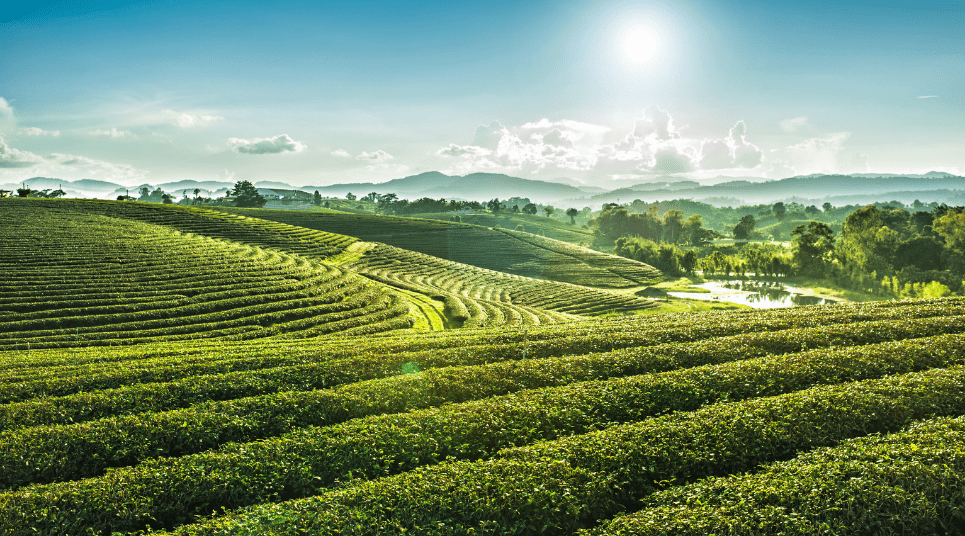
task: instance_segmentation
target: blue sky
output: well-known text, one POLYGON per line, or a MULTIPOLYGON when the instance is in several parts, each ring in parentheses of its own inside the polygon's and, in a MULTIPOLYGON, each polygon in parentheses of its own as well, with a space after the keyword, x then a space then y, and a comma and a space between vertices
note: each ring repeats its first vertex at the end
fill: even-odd
POLYGON ((0 13, 0 184, 36 176, 109 180, 131 185, 182 180, 277 180, 299 185, 388 180, 432 169, 457 174, 486 170, 539 179, 568 177, 599 186, 671 173, 699 179, 723 175, 773 178, 817 172, 923 172, 940 169, 965 175, 965 7, 959 2, 761 2, 757 1, 605 2, 596 1, 462 2, 94 2, 36 2, 0 13))

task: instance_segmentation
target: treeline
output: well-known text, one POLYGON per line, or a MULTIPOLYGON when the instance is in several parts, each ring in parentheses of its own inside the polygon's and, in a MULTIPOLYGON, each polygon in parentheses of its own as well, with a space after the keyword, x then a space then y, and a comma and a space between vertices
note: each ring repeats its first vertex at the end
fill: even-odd
POLYGON ((910 212, 903 208, 868 206, 855 210, 846 217, 837 236, 829 224, 813 220, 793 228, 790 249, 778 244, 754 242, 731 246, 682 247, 678 244, 699 246, 700 215, 692 215, 685 219, 672 209, 659 218, 653 208, 645 214, 629 214, 621 207, 609 207, 594 221, 598 237, 607 240, 615 234, 614 250, 616 254, 649 264, 669 275, 692 274, 700 270, 705 274, 776 276, 802 276, 826 280, 838 286, 885 297, 938 297, 962 293, 965 274, 965 207, 936 206, 933 210, 910 212))

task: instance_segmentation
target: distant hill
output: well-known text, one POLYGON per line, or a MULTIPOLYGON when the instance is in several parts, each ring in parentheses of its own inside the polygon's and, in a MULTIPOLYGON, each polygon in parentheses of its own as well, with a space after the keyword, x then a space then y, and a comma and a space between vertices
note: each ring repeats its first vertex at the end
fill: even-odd
MULTIPOLYGON (((282 191, 319 192, 322 196, 343 197, 350 192, 360 197, 372 192, 380 194, 394 193, 400 197, 412 200, 424 197, 484 201, 494 198, 525 197, 544 204, 598 205, 611 202, 624 203, 639 199, 649 202, 677 199, 690 199, 718 205, 774 203, 779 200, 804 200, 818 204, 822 202, 861 204, 879 201, 918 199, 924 202, 953 202, 965 193, 965 178, 944 172, 930 172, 923 174, 900 174, 870 173, 846 175, 817 174, 773 180, 749 177, 723 177, 695 180, 666 176, 655 176, 636 182, 608 183, 624 186, 612 190, 562 177, 548 181, 528 179, 493 173, 474 173, 463 176, 450 176, 435 170, 381 183, 346 183, 323 186, 295 187, 280 181, 258 181, 255 186, 282 191)), ((21 182, 36 190, 62 188, 72 197, 113 198, 128 191, 135 193, 140 186, 129 187, 111 182, 87 179, 75 181, 43 177, 35 177, 21 182)), ((159 187, 166 192, 176 195, 199 188, 210 196, 216 196, 233 187, 234 182, 184 180, 147 186, 152 189, 159 187)), ((21 183, 0 184, 0 189, 16 190, 21 183)))
POLYGON ((413 199, 422 197, 477 200, 481 200, 494 198, 527 197, 538 202, 552 202, 560 199, 585 197, 584 192, 578 188, 570 185, 514 177, 502 174, 475 173, 464 176, 451 176, 438 172, 427 172, 420 174, 388 181, 384 183, 356 183, 314 187, 304 187, 303 190, 317 190, 323 195, 333 195, 341 197, 350 192, 356 195, 364 195, 370 192, 385 193, 394 193, 403 198, 413 199))
POLYGON ((944 202, 948 197, 945 193, 965 190, 965 178, 944 173, 933 172, 925 175, 816 175, 800 176, 762 182, 738 180, 703 186, 690 181, 636 185, 593 196, 592 200, 597 203, 614 202, 629 202, 635 199, 651 201, 685 198, 701 201, 724 198, 735 199, 744 204, 770 203, 791 198, 805 199, 813 202, 846 199, 853 205, 894 199, 917 198, 924 202, 944 202))

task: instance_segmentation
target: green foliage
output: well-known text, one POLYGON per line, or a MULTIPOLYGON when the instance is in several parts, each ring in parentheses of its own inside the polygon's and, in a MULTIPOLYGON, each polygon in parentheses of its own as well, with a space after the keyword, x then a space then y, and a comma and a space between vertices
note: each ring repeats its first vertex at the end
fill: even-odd
POLYGON ((646 499, 640 512, 617 518, 583 535, 696 535, 729 533, 750 535, 895 534, 957 534, 965 530, 960 508, 965 499, 965 417, 932 419, 913 424, 898 433, 851 439, 833 447, 817 449, 786 462, 770 464, 754 474, 712 479, 659 492, 646 499))
POLYGON ((246 180, 242 180, 237 182, 229 194, 235 197, 235 206, 240 207, 250 207, 259 208, 264 206, 268 201, 259 193, 257 188, 250 182, 246 180))
POLYGON ((899 431, 909 420, 934 415, 958 415, 965 411, 965 373, 960 367, 831 386, 820 386, 789 394, 707 406, 692 412, 682 412, 519 448, 504 449, 492 460, 450 462, 418 469, 395 476, 360 482, 308 498, 251 508, 223 518, 181 527, 175 534, 190 535, 271 531, 275 534, 379 534, 422 530, 429 527, 446 527, 445 534, 471 534, 481 530, 508 533, 561 534, 592 525, 595 520, 616 514, 656 491, 709 476, 726 475, 792 456, 802 449, 826 446, 873 431, 899 431))
POLYGON ((733 234, 734 238, 738 240, 746 240, 750 238, 756 223, 754 216, 749 214, 742 217, 739 223, 734 227, 733 234))

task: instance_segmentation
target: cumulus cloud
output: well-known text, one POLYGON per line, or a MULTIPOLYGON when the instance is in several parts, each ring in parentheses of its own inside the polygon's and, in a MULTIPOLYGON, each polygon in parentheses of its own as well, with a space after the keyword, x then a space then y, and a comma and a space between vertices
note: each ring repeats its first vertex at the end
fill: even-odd
POLYGON ((699 162, 701 169, 754 168, 763 162, 763 151, 756 146, 746 141, 746 125, 742 119, 731 129, 727 138, 723 139, 704 140, 701 144, 699 162))
POLYGON ((15 149, 8 146, 3 138, 0 136, 0 168, 24 168, 34 166, 43 161, 42 158, 32 153, 15 149))
POLYGON ((807 125, 808 118, 804 116, 787 119, 780 122, 780 126, 785 132, 792 133, 798 130, 807 125))
POLYGON ((496 149, 501 139, 506 134, 510 132, 497 121, 493 121, 487 126, 480 125, 475 131, 471 145, 474 146, 492 150, 496 149))
POLYGON ((340 148, 330 153, 332 154, 331 155, 340 157, 345 158, 351 158, 351 156, 348 152, 343 149, 340 148))
POLYGON ((621 138, 606 140, 611 128, 569 120, 551 121, 547 119, 526 123, 519 127, 507 127, 495 122, 478 127, 470 145, 451 144, 436 151, 437 155, 451 160, 454 172, 467 172, 481 169, 528 173, 551 172, 566 172, 574 175, 589 174, 624 178, 636 175, 689 173, 705 170, 757 168, 765 163, 763 150, 747 140, 746 124, 739 120, 724 138, 689 138, 683 135, 669 112, 655 106, 648 106, 633 124, 633 129, 621 138))
POLYGON ((652 105, 645 108, 643 117, 635 120, 632 136, 637 139, 642 139, 651 143, 680 138, 669 112, 652 105))
POLYGON ((101 137, 118 138, 128 137, 134 135, 129 131, 116 129, 118 128, 113 127, 109 129, 98 129, 89 131, 89 135, 101 137))
POLYGON ((173 125, 183 128, 187 128, 209 124, 215 122, 224 120, 224 117, 213 115, 194 115, 187 113, 170 110, 164 111, 173 125))
POLYGON ((264 138, 251 140, 247 140, 238 138, 229 138, 228 143, 235 152, 248 154, 276 154, 290 152, 299 152, 304 150, 306 146, 300 142, 295 141, 286 134, 282 134, 271 138, 264 138))
POLYGON ((373 152, 363 152, 359 154, 356 158, 357 160, 370 162, 375 163, 382 163, 395 158, 386 152, 382 150, 377 150, 373 152))
POLYGON ((26 127, 20 129, 19 132, 25 135, 34 137, 43 136, 60 137, 60 130, 48 131, 40 128, 34 127, 26 127))

